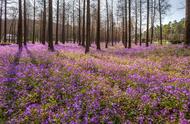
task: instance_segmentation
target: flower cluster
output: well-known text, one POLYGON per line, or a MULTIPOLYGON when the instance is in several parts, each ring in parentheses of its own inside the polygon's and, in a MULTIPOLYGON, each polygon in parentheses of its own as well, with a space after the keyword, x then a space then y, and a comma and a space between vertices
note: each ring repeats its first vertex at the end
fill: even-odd
POLYGON ((17 45, 0 46, 0 122, 11 123, 30 123, 30 122, 47 124, 52 123, 69 123, 73 124, 84 123, 106 123, 110 124, 115 123, 179 123, 187 124, 190 123, 190 50, 184 48, 180 46, 153 46, 148 48, 144 47, 135 47, 131 49, 123 49, 120 44, 110 48, 97 51, 92 47, 91 53, 84 54, 84 48, 74 44, 59 45, 55 46, 56 52, 48 52, 47 47, 40 44, 30 44, 17 52, 17 45))

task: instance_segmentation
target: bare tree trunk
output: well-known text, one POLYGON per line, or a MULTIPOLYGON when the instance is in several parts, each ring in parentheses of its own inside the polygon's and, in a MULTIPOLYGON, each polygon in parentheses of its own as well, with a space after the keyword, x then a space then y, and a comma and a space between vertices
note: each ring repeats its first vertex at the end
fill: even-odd
POLYGON ((75 0, 73 0, 73 42, 75 43, 76 42, 75 31, 75 9, 74 4, 75 6, 75 0))
POLYGON ((58 44, 58 40, 59 26, 59 0, 57 0, 57 14, 56 27, 56 39, 55 44, 58 44))
POLYGON ((86 5, 86 0, 84 0, 83 3, 83 27, 82 34, 83 32, 82 36, 83 34, 82 39, 82 46, 85 46, 85 25, 86 21, 85 23, 86 16, 85 18, 86 12, 85 14, 86 7, 85 9, 86 5))
POLYGON ((113 4, 113 0, 112 1, 112 24, 111 25, 112 29, 111 33, 112 31, 112 47, 114 44, 113 43, 115 42, 113 41, 114 39, 113 40, 114 36, 114 17, 113 8, 114 10, 113 4))
POLYGON ((62 43, 65 44, 65 0, 63 0, 63 12, 62 25, 62 43))
POLYGON ((35 2, 37 1, 34 0, 34 9, 33 7, 34 11, 33 19, 34 17, 33 24, 33 40, 32 42, 34 45, 35 41, 35 22, 36 24, 35 15, 36 9, 35 4, 36 6, 35 2))
POLYGON ((90 0, 87 0, 87 18, 86 31, 87 29, 86 42, 85 53, 88 53, 90 49, 89 50, 90 44, 90 24, 91 26, 90 21, 90 0))
POLYGON ((1 4, 0 13, 0 43, 2 39, 2 18, 3 6, 3 0, 1 0, 1 4))
POLYGON ((17 37, 17 42, 19 46, 20 51, 22 48, 22 0, 19 0, 19 14, 18 27, 18 37, 17 35, 18 39, 17 37))
POLYGON ((142 44, 142 0, 140 0, 140 47, 142 44))
POLYGON ((26 45, 27 39, 27 23, 26 10, 27 12, 26 7, 26 0, 24 0, 24 44, 26 47, 27 43, 26 45))
POLYGON ((131 48, 131 0, 129 0, 129 41, 128 48, 131 48))
POLYGON ((109 13, 108 0, 106 0, 106 4, 107 16, 107 34, 106 43, 105 47, 108 48, 109 38, 109 13))
POLYGON ((147 0, 147 28, 146 41, 146 47, 150 46, 149 45, 149 0, 147 0))
POLYGON ((154 25, 155 21, 156 7, 156 0, 152 0, 152 11, 151 9, 152 13, 152 17, 151 21, 152 19, 151 30, 151 43, 152 45, 154 38, 153 40, 154 36, 154 25))
POLYGON ((80 46, 81 44, 81 0, 79 0, 79 21, 78 26, 79 24, 78 35, 78 41, 80 46))
POLYGON ((186 31, 185 44, 189 46, 190 46, 190 1, 188 0, 186 0, 186 22, 185 20, 186 24, 186 31))
POLYGON ((160 44, 162 45, 163 44, 162 39, 162 18, 161 5, 161 0, 159 0, 159 10, 160 22, 160 44))
POLYGON ((45 44, 46 38, 46 0, 44 0, 44 4, 43 17, 43 26, 42 29, 43 27, 42 36, 42 44, 45 44))
POLYGON ((138 26, 137 28, 138 24, 138 13, 137 15, 138 11, 138 7, 137 3, 138 5, 137 0, 135 0, 135 43, 137 46, 138 42, 137 30, 138 26))
POLYGON ((127 48, 128 44, 127 46, 128 42, 128 22, 127 18, 128 14, 127 7, 127 0, 125 0, 125 20, 124 18, 125 22, 124 25, 125 23, 125 34, 124 39, 125 37, 125 48, 127 48))
POLYGON ((4 25, 4 42, 7 42, 7 36, 6 38, 7 32, 7 0, 5 0, 5 1, 4 5, 5 3, 4 7, 5 6, 4 10, 5 8, 4 13, 4 20, 5 18, 4 25))
POLYGON ((49 42, 48 46, 50 51, 54 51, 53 40, 53 18, 52 14, 53 16, 52 7, 52 0, 49 0, 49 17, 48 21, 49 19, 48 24, 48 33, 49 37, 48 35, 49 40, 48 38, 49 41, 48 44, 49 42))
POLYGON ((97 32, 96 35, 97 33, 96 40, 97 50, 101 50, 100 43, 100 0, 98 0, 98 4, 97 15, 97 32))

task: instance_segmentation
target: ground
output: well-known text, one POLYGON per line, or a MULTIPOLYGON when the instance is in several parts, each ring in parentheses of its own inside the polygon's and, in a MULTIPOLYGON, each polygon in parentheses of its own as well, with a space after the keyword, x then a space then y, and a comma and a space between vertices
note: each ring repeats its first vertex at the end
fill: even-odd
POLYGON ((148 48, 135 46, 131 49, 124 49, 121 44, 100 51, 96 51, 93 45, 91 51, 88 55, 84 55, 84 48, 80 46, 72 44, 60 45, 55 46, 56 52, 48 52, 47 47, 40 44, 30 44, 19 51, 16 45, 0 46, 0 123, 31 123, 70 123, 74 124, 81 123, 107 123, 111 124, 126 123, 181 123, 186 124, 190 123, 190 50, 186 49, 179 45, 170 45, 164 46, 154 45, 148 48))

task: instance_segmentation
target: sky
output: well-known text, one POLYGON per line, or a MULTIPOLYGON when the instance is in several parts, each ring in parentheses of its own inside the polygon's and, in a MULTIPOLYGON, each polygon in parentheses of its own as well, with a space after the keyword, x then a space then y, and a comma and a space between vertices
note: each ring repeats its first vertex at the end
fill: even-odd
POLYGON ((170 11, 167 13, 168 14, 164 16, 163 23, 165 24, 169 22, 170 21, 174 21, 175 20, 179 21, 183 18, 185 17, 185 9, 184 8, 185 4, 185 0, 169 0, 169 2, 171 5, 170 11))

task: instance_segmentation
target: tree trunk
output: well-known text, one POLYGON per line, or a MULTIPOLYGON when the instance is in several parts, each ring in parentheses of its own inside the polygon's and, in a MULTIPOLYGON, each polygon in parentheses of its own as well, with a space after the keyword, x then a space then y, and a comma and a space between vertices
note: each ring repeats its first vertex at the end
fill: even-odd
POLYGON ((147 0, 147 28, 146 41, 146 47, 150 46, 149 45, 149 0, 147 0))
POLYGON ((42 29, 43 27, 42 36, 42 44, 46 45, 45 44, 46 38, 46 0, 44 0, 44 4, 43 17, 43 25, 42 29))
POLYGON ((86 29, 87 33, 86 38, 86 42, 85 53, 88 53, 89 52, 90 42, 90 24, 91 26, 90 21, 90 0, 87 0, 87 18, 86 16, 87 20, 86 29))
POLYGON ((36 24, 35 19, 35 15, 36 9, 35 4, 35 0, 34 1, 34 9, 33 7, 34 11, 34 16, 33 14, 34 18, 33 16, 34 20, 33 21, 33 39, 32 43, 35 44, 35 22, 36 24))
POLYGON ((131 0, 129 0, 129 41, 128 48, 131 48, 131 0))
POLYGON ((59 0, 57 0, 57 13, 56 26, 56 39, 55 44, 58 44, 58 40, 59 26, 59 0))
POLYGON ((97 15, 97 33, 96 40, 97 50, 98 50, 102 49, 100 47, 100 0, 98 0, 98 4, 97 15))
POLYGON ((186 0, 186 36, 185 41, 186 43, 185 44, 189 46, 190 46, 190 1, 188 0, 186 0))
POLYGON ((24 0, 24 44, 26 47, 27 43, 26 45, 27 39, 27 23, 26 10, 27 12, 26 7, 26 0, 24 0))
POLYGON ((7 0, 5 0, 5 1, 4 5, 5 3, 4 7, 5 6, 4 10, 5 8, 4 13, 4 20, 5 18, 4 25, 4 42, 7 42, 7 36, 6 38, 7 32, 7 0))
POLYGON ((83 27, 82 34, 83 32, 82 36, 83 34, 82 39, 82 46, 85 46, 85 23, 86 23, 85 21, 86 17, 85 16, 86 12, 85 14, 86 7, 85 9, 86 5, 86 0, 84 0, 83 7, 83 27))
POLYGON ((162 39, 162 14, 161 10, 162 12, 161 7, 161 0, 159 0, 159 10, 160 24, 160 44, 162 45, 163 44, 162 39))
POLYGON ((17 42, 19 46, 20 51, 22 48, 22 0, 19 0, 19 14, 18 27, 18 35, 17 33, 18 37, 17 35, 18 39, 17 37, 17 42))
POLYGON ((106 0, 106 4, 107 16, 107 34, 106 43, 105 47, 108 48, 109 38, 109 13, 108 0, 106 0))
POLYGON ((49 19, 48 24, 48 33, 49 37, 48 35, 49 40, 48 38, 49 41, 48 44, 49 42, 48 46, 50 51, 54 51, 53 40, 53 19, 52 14, 53 16, 52 7, 52 0, 49 0, 49 17, 48 21, 49 19))
POLYGON ((63 12, 62 25, 62 43, 65 44, 65 0, 63 0, 63 12))
POLYGON ((2 18, 3 6, 3 0, 1 2, 0 15, 0 43, 2 40, 2 28, 1 30, 2 26, 2 18))
POLYGON ((80 46, 81 44, 81 1, 79 0, 79 22, 78 26, 79 24, 78 33, 78 41, 80 46))
POLYGON ((142 0, 140 0, 140 47, 142 44, 142 0))
POLYGON ((125 48, 127 48, 128 44, 127 46, 128 42, 128 22, 127 18, 128 14, 127 7, 127 0, 125 0, 125 20, 124 18, 125 22, 124 25, 125 23, 125 34, 124 39, 125 37, 125 48))
POLYGON ((138 24, 138 13, 137 15, 138 10, 138 8, 137 10, 138 6, 137 3, 138 5, 137 0, 135 0, 135 43, 137 46, 138 40, 137 32, 138 26, 137 28, 138 24))

